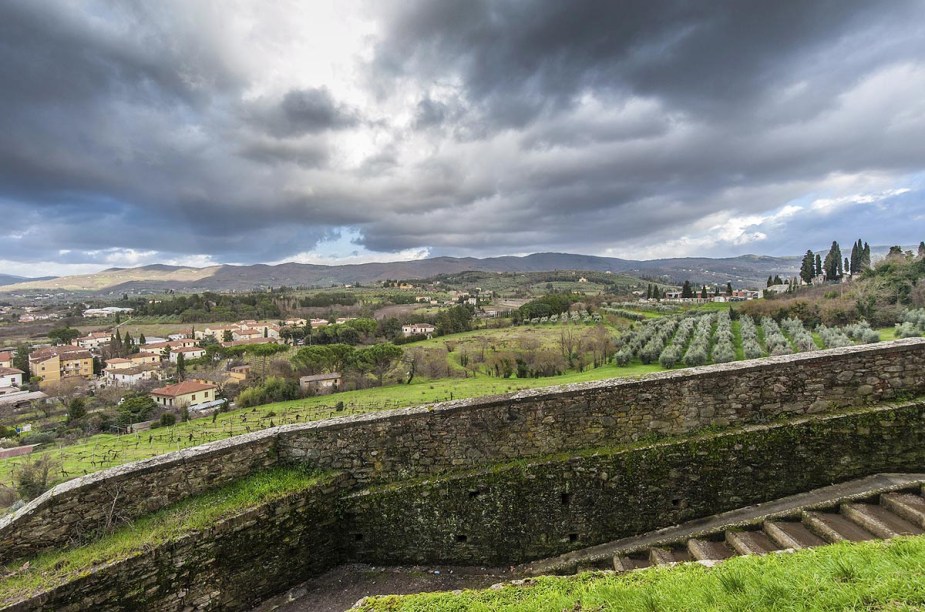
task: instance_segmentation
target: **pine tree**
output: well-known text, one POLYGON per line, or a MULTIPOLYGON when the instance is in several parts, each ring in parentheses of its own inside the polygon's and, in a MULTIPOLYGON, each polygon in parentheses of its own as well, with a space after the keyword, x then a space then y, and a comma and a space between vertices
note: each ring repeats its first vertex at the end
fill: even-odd
POLYGON ((684 298, 693 298, 694 294, 690 282, 686 280, 682 286, 682 290, 681 297, 684 298))
POLYGON ((800 277, 805 284, 811 284, 814 277, 814 253, 808 249, 802 260, 800 272, 800 277))
POLYGON ((774 278, 773 284, 775 285, 779 285, 784 284, 782 280, 779 275, 775 275, 774 278))

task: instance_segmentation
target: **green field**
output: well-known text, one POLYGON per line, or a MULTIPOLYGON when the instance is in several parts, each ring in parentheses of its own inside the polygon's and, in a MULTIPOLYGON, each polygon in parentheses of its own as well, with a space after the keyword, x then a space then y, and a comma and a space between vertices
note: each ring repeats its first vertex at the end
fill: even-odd
POLYGON ((22 463, 45 453, 62 464, 52 477, 55 483, 110 467, 205 443, 278 425, 305 422, 352 414, 359 414, 450 400, 506 393, 523 389, 620 377, 633 377, 660 370, 658 365, 623 368, 607 365, 599 368, 547 378, 507 379, 479 375, 474 377, 442 379, 430 381, 416 378, 412 384, 380 387, 271 404, 219 414, 214 421, 209 417, 158 429, 123 435, 101 434, 82 439, 71 445, 61 446, 30 455, 0 461, 0 484, 13 486, 15 469, 22 463))
POLYGON ((737 557, 710 568, 694 563, 670 567, 659 567, 622 574, 596 572, 567 577, 544 577, 528 580, 523 584, 475 591, 428 593, 415 595, 369 597, 356 609, 366 612, 484 612, 636 611, 645 612, 707 610, 713 611, 804 610, 921 610, 925 605, 925 536, 881 541, 837 544, 785 554, 737 557))

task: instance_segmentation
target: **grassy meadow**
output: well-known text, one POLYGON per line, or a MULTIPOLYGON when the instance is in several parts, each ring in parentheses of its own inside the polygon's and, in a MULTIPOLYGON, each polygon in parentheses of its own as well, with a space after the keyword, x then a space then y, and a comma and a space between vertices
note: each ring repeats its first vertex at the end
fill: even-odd
POLYGON ((711 568, 695 563, 658 567, 621 574, 609 572, 592 572, 566 577, 543 577, 526 580, 523 584, 480 590, 369 597, 353 610, 365 612, 520 612, 603 611, 650 612, 794 610, 921 610, 925 605, 925 536, 859 543, 843 543, 788 553, 733 558, 711 568))

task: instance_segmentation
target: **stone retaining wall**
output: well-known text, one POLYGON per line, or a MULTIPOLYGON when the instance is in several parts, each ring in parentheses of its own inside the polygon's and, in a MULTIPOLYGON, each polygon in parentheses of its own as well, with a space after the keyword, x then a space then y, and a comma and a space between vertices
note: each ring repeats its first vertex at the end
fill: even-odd
POLYGON ((319 468, 345 471, 358 485, 388 481, 592 447, 619 445, 653 435, 680 435, 706 427, 767 422, 788 416, 822 413, 894 398, 925 394, 925 339, 907 339, 893 342, 659 373, 636 379, 618 379, 526 391, 504 396, 460 401, 274 428, 107 470, 60 485, 0 522, 0 563, 86 538, 112 522, 130 518, 279 462, 305 462, 319 468))
POLYGON ((11 611, 40 610, 72 611, 137 610, 179 611, 184 610, 248 610, 265 598, 344 562, 342 543, 344 539, 338 528, 338 502, 343 493, 344 478, 334 478, 327 482, 226 519, 207 530, 194 533, 101 567, 86 575, 4 608, 11 611))
POLYGON ((925 340, 916 339, 663 372, 634 379, 617 379, 532 390, 499 397, 466 400, 282 428, 278 447, 282 460, 305 461, 325 469, 348 470, 359 483, 373 483, 473 467, 484 464, 586 448, 624 444, 650 436, 676 436, 708 427, 764 423, 791 416, 830 412, 904 396, 925 395, 925 340))
POLYGON ((760 426, 636 448, 504 467, 409 482, 383 485, 351 495, 347 509, 350 557, 371 564, 473 564, 508 565, 544 558, 734 509, 881 472, 921 472, 925 466, 925 402, 899 407, 878 407, 847 415, 803 417, 801 422, 760 426))
POLYGON ((105 528, 153 511, 192 495, 206 491, 275 464, 277 460, 275 431, 267 430, 172 453, 108 469, 60 484, 31 502, 11 516, 0 519, 0 564, 31 555, 46 549, 75 544, 91 539, 105 528))

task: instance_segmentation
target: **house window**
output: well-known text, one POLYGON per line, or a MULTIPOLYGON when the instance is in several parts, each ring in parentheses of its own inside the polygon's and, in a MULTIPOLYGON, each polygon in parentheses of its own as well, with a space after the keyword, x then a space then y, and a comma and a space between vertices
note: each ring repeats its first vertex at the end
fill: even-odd
POLYGON ((196 395, 194 394, 193 394, 191 399, 194 400, 196 399, 196 395))

